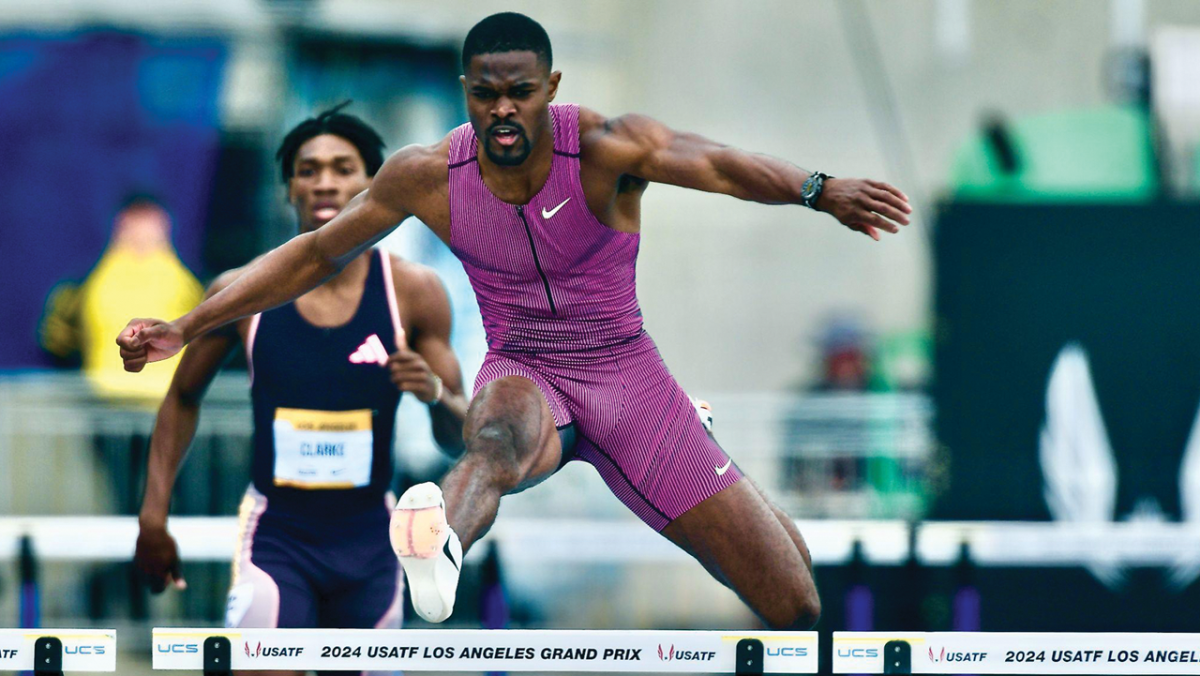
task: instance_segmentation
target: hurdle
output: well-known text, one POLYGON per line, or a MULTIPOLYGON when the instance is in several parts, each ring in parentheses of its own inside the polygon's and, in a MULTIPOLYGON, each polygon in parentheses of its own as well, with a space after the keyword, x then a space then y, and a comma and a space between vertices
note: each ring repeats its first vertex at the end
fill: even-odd
POLYGON ((31 671, 38 676, 61 676, 66 672, 116 672, 116 631, 107 629, 1 629, 0 634, 0 671, 31 671))
POLYGON ((730 673, 749 676, 767 673, 806 674, 817 673, 818 632, 751 632, 620 630, 374 630, 154 628, 152 668, 205 672, 206 676, 227 676, 233 670, 461 671, 730 673))
POLYGON ((1176 633, 936 632, 833 632, 833 672, 837 674, 1058 674, 1200 674, 1200 634, 1176 633))

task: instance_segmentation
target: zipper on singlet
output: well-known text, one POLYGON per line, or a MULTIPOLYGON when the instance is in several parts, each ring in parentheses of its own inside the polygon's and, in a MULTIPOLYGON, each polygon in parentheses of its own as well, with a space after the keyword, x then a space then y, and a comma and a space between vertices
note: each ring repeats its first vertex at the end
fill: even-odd
POLYGON ((544 286, 550 308, 553 314, 557 315, 557 313, 546 274, 544 272, 539 259, 530 228, 524 213, 523 206, 517 205, 516 210, 518 215, 521 219, 528 237, 536 268, 540 276, 544 286))

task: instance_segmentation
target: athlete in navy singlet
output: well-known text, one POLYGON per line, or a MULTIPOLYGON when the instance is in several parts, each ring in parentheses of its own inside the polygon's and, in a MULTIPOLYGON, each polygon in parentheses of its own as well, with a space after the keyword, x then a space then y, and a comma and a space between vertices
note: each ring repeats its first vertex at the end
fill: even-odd
MULTIPOLYGON (((296 301, 249 317, 194 342, 184 354, 158 416, 151 447, 146 495, 140 517, 136 564, 157 592, 169 585, 185 588, 176 544, 166 528, 170 497, 178 469, 195 432, 201 397, 223 362, 239 343, 245 347, 250 369, 254 421, 252 481, 240 508, 238 542, 225 621, 228 627, 345 628, 398 628, 401 620, 402 576, 387 535, 393 497, 387 492, 393 475, 392 450, 396 408, 404 391, 429 405, 435 439, 450 452, 461 451, 465 405, 458 363, 449 345, 451 319, 448 298, 435 272, 371 248, 351 261, 344 271, 296 301)), ((278 157, 302 231, 311 232, 333 219, 352 197, 367 188, 382 162, 382 140, 365 122, 333 110, 300 124, 286 137, 278 157)), ((209 296, 237 282, 246 268, 226 272, 213 283, 209 296)))

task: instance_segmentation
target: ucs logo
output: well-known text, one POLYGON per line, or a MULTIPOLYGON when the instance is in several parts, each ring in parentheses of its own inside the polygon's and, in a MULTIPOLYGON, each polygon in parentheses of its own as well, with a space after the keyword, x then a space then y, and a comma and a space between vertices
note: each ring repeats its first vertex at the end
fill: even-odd
POLYGON ((797 648, 791 647, 766 647, 766 654, 769 656, 797 657, 804 657, 808 655, 808 650, 804 647, 797 648))
POLYGON ((879 649, 875 648, 837 648, 837 656, 844 658, 877 658, 880 654, 879 649))
POLYGON ((945 647, 942 648, 939 653, 935 654, 931 646, 928 650, 930 660, 934 663, 938 663, 942 662, 945 657, 945 647))
POLYGON ((661 643, 658 646, 658 654, 661 660, 666 661, 670 661, 674 659, 674 648, 673 643, 665 653, 661 643))
POLYGON ((100 645, 85 645, 83 646, 64 646, 64 654, 90 655, 101 655, 105 654, 105 647, 100 645))
POLYGON ((158 652, 163 653, 188 654, 194 654, 199 653, 200 649, 199 644, 182 644, 176 643, 174 644, 159 644, 157 647, 158 652))

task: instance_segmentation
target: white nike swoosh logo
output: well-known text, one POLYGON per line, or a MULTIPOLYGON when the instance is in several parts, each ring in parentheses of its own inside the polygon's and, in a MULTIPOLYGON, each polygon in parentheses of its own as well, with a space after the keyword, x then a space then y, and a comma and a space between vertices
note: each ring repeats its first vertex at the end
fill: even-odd
POLYGON ((569 202, 570 198, 569 197, 551 210, 547 211, 544 207, 542 210, 542 219, 548 219, 552 217, 568 202, 569 202))
POLYGON ((717 476, 722 476, 727 472, 730 467, 732 463, 732 459, 729 459, 724 466, 720 467, 714 467, 717 476))

